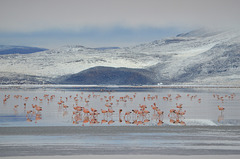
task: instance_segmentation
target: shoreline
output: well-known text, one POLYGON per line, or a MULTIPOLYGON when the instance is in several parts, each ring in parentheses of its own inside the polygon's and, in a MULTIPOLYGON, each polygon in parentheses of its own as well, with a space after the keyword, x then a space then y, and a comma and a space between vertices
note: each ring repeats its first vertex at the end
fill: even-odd
POLYGON ((234 130, 238 130, 240 129, 240 125, 230 125, 214 126, 210 126, 206 125, 202 126, 195 125, 191 126, 183 126, 168 125, 164 126, 22 126, 4 127, 0 127, 0 135, 17 135, 26 134, 46 134, 44 135, 51 134, 78 134, 79 132, 84 133, 90 134, 113 133, 113 132, 118 134, 119 133, 156 133, 169 132, 179 130, 188 132, 190 130, 197 130, 209 128, 212 130, 225 130, 230 128, 234 130), (44 129, 44 132, 40 131, 44 129))
POLYGON ((144 89, 150 89, 167 88, 240 88, 240 85, 141 85, 137 86, 129 85, 63 85, 59 84, 55 85, 54 84, 48 85, 49 84, 43 85, 34 85, 30 84, 28 85, 0 85, 0 89, 7 88, 19 88, 23 89, 30 88, 111 88, 115 89, 120 88, 127 88, 144 89))
POLYGON ((165 159, 176 159, 174 158, 183 159, 192 159, 193 157, 196 159, 203 159, 201 158, 208 159, 226 159, 224 158, 232 159, 236 159, 240 158, 240 155, 75 155, 77 156, 73 155, 62 155, 60 156, 57 155, 53 156, 18 156, 2 157, 0 158, 7 159, 33 159, 31 158, 40 159, 66 159, 64 158, 72 159, 80 159, 78 158, 85 159, 97 159, 95 158, 102 159, 124 159, 134 159, 132 158, 144 159, 148 158, 149 159, 160 159, 158 158, 165 159))

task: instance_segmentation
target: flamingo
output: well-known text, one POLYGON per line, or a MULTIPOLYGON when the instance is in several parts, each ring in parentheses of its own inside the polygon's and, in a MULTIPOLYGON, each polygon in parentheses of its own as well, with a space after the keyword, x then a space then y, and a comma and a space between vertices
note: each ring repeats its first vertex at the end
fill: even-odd
POLYGON ((137 125, 138 125, 138 122, 139 121, 135 120, 131 123, 137 125))
POLYGON ((108 108, 108 112, 112 114, 115 112, 113 109, 108 108))
POLYGON ((226 109, 224 107, 220 107, 218 104, 218 108, 221 112, 222 115, 222 112, 226 109))
POLYGON ((176 102, 176 108, 177 108, 181 109, 183 104, 179 104, 179 106, 176 102))
POLYGON ((89 114, 90 112, 87 108, 83 108, 83 113, 85 114, 89 114))
POLYGON ((224 107, 220 107, 218 104, 218 108, 221 112, 222 111, 226 109, 224 107))
POLYGON ((138 113, 138 110, 137 111, 136 109, 131 111, 136 114, 138 113))
POLYGON ((159 116, 163 114, 164 112, 160 110, 158 110, 157 113, 159 116))
POLYGON ((119 109, 119 118, 121 115, 122 109, 119 109))
POLYGON ((177 113, 182 116, 186 114, 186 110, 179 112, 177 113))
POLYGON ((180 124, 186 126, 186 123, 184 121, 180 121, 180 124))
POLYGON ((112 124, 116 121, 111 120, 108 122, 108 125, 112 124))
POLYGON ((129 111, 125 113, 125 117, 126 116, 131 114, 131 111, 130 113, 129 111))
POLYGON ((141 121, 139 121, 138 120, 137 125, 145 124, 141 121))
POLYGON ((109 122, 107 120, 103 119, 101 122, 101 124, 109 122))
POLYGON ((63 104, 63 107, 66 109, 70 106, 63 104))
POLYGON ((139 105, 141 106, 138 106, 144 110, 148 107, 145 105, 139 105))
POLYGON ((89 119, 84 119, 86 120, 83 120, 84 125, 85 124, 89 122, 89 119))
POLYGON ((145 118, 144 123, 150 122, 150 120, 148 119, 146 119, 145 118))
POLYGON ((27 113, 27 114, 31 114, 32 112, 32 110, 28 110, 27 113))
POLYGON ((159 107, 155 106, 151 105, 151 106, 154 111, 155 112, 158 108, 159 107))
POLYGON ((97 112, 97 110, 93 108, 91 108, 92 113, 93 112, 97 112))
POLYGON ((143 113, 148 114, 151 112, 147 110, 144 110, 143 113))
POLYGON ((38 106, 35 107, 36 111, 40 112, 38 111, 42 111, 42 107, 38 106))
POLYGON ((132 124, 127 120, 125 120, 126 125, 127 124, 132 124))
POLYGON ((28 123, 29 122, 31 122, 33 121, 29 118, 27 118, 28 123))
POLYGON ((161 126, 164 122, 162 120, 158 120, 160 121, 156 124, 159 126, 161 126))
POLYGON ((108 112, 107 110, 102 110, 101 108, 101 112, 104 114, 108 112))

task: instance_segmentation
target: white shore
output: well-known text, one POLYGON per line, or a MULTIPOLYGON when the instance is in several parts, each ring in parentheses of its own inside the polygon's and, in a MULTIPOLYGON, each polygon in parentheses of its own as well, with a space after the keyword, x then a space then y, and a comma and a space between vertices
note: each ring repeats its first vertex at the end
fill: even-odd
POLYGON ((227 159, 225 158, 232 159, 239 159, 240 157, 240 155, 188 155, 190 156, 186 155, 78 155, 74 156, 22 156, 4 157, 0 157, 2 159, 33 159, 31 158, 40 159, 66 159, 64 158, 71 159, 111 159, 147 159, 176 159, 174 158, 181 159, 193 159, 191 158, 198 159, 227 159))
POLYGON ((73 85, 55 84, 47 84, 43 85, 39 84, 40 85, 34 84, 26 84, 20 85, 16 84, 2 85, 0 83, 0 88, 7 88, 11 87, 16 88, 23 88, 21 89, 30 88, 80 88, 78 87, 85 88, 99 88, 103 87, 114 88, 149 88, 147 89, 154 88, 240 88, 240 85, 216 85, 218 84, 212 85, 196 85, 188 84, 170 85, 141 85, 137 86, 131 85, 73 85))

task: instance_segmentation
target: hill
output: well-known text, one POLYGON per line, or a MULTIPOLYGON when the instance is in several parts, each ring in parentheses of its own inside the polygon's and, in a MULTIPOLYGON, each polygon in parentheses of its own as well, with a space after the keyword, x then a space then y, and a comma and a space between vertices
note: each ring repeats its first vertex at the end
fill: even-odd
POLYGON ((37 52, 46 51, 47 49, 35 47, 21 46, 5 45, 0 45, 0 55, 11 54, 29 54, 37 52))
MULTIPOLYGON (((120 48, 116 47, 100 48, 90 48, 78 45, 74 46, 65 46, 60 48, 27 55, 12 54, 0 56, 1 67, 0 72, 2 73, 26 75, 30 77, 31 81, 34 77, 39 83, 78 84, 105 84, 128 85, 155 84, 159 83, 168 84, 200 84, 209 85, 213 84, 226 85, 239 85, 240 81, 240 30, 221 30, 199 29, 187 33, 183 33, 176 36, 150 42, 131 47, 120 48)), ((0 80, 4 78, 0 76, 0 80)))

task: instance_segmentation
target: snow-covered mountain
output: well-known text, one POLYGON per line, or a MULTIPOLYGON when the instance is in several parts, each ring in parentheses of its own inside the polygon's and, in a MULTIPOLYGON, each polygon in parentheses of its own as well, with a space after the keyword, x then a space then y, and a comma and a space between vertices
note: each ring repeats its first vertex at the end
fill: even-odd
POLYGON ((5 45, 0 45, 0 55, 9 54, 28 54, 32 53, 39 52, 47 50, 48 49, 35 47, 21 46, 5 45))
POLYGON ((159 83, 168 84, 227 84, 240 85, 240 30, 216 30, 200 29, 191 32, 180 34, 176 36, 131 47, 123 48, 114 47, 105 49, 93 48, 89 48, 82 46, 65 46, 60 48, 27 55, 12 54, 10 55, 1 55, 0 58, 1 65, 0 70, 0 82, 5 83, 13 83, 17 80, 23 79, 31 83, 55 83, 88 84, 155 84, 159 83), (121 81, 132 81, 127 83, 121 81))

